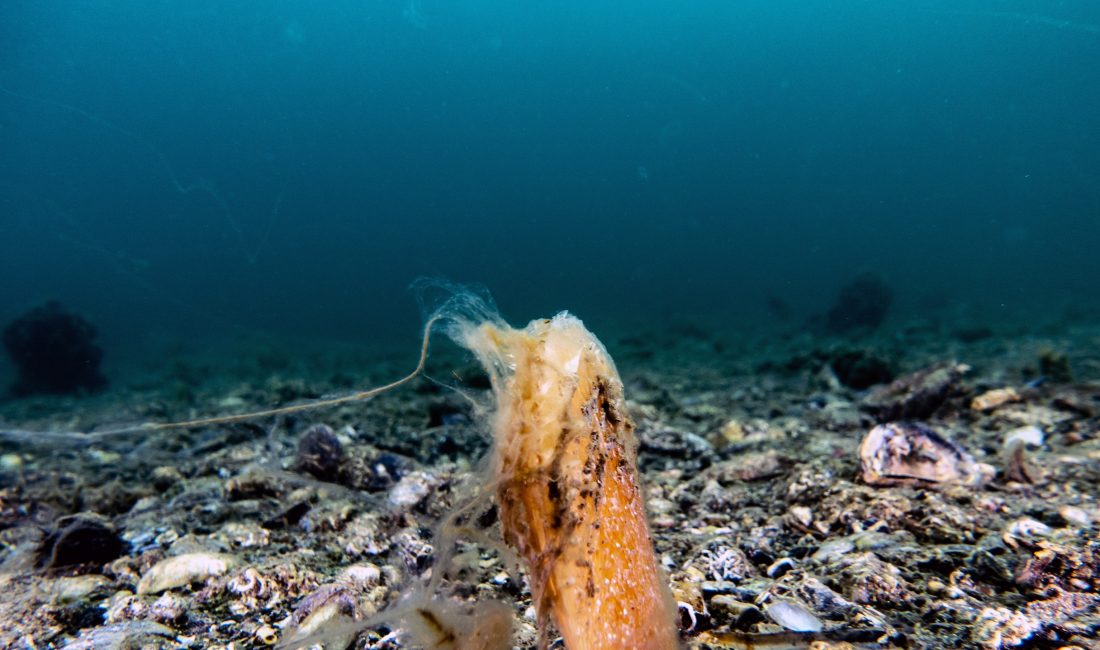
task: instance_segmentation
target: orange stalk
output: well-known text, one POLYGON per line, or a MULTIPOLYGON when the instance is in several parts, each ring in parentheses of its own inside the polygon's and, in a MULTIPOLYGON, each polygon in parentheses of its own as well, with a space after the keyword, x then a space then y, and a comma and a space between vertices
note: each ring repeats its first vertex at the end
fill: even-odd
POLYGON ((610 357, 596 338, 576 318, 563 314, 551 320, 533 321, 524 331, 487 323, 467 332, 464 342, 491 371, 496 396, 494 473, 504 539, 526 562, 545 644, 547 618, 553 618, 569 650, 670 650, 679 647, 675 605, 656 557, 646 519, 636 462, 634 426, 626 412, 621 381, 610 357))

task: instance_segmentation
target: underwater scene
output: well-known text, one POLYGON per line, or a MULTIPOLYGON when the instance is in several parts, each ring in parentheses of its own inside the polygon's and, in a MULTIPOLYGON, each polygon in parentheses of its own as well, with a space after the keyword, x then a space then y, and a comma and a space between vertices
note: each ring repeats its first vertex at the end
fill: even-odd
POLYGON ((1100 5, 1091 0, 682 0, 677 2, 440 0, 7 0, 0 4, 0 649, 68 649, 643 650, 1100 649, 1100 5))

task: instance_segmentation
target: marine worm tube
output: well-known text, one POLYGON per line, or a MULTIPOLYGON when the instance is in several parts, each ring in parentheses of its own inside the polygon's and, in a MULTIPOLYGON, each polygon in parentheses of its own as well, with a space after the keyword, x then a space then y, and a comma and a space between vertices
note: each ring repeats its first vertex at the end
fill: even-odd
POLYGON ((478 356, 490 373, 497 406, 492 423, 495 438, 492 465, 504 540, 525 560, 543 634, 541 645, 547 644, 546 620, 552 617, 570 650, 670 649, 679 647, 675 607, 651 543, 637 469, 634 426, 626 412, 621 380, 606 350, 578 319, 564 313, 552 319, 535 321, 520 331, 498 322, 471 323, 455 337, 478 356))

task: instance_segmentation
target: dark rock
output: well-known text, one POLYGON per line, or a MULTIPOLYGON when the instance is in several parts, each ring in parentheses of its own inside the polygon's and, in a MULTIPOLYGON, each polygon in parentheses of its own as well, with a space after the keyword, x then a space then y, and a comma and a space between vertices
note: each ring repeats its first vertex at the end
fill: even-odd
POLYGON ((844 334, 877 329, 885 319, 893 300, 893 291, 874 273, 863 273, 842 288, 833 305, 826 314, 825 323, 826 330, 833 334, 844 334))
POLYGON ((433 428, 468 422, 469 418, 465 408, 449 402, 442 401, 429 403, 428 412, 429 418, 428 427, 433 428))
POLYGON ((331 481, 336 477, 344 456, 343 448, 338 438, 331 428, 323 424, 311 426, 300 439, 295 462, 295 468, 299 471, 308 473, 321 480, 331 481))
POLYGON ((889 384, 873 391, 863 402, 862 408, 876 417, 879 422, 914 419, 924 419, 930 416, 951 397, 962 392, 959 386, 960 380, 970 368, 964 364, 950 362, 931 366, 901 377, 889 384))
POLYGON ((25 314, 7 326, 2 334, 3 342, 19 373, 11 391, 18 396, 37 394, 71 394, 83 391, 97 391, 106 386, 106 380, 100 373, 102 351, 95 343, 96 329, 79 316, 66 312, 59 303, 52 301, 25 314))
POLYGON ((76 603, 57 608, 52 614, 55 621, 70 633, 74 633, 82 629, 95 627, 103 624, 105 617, 103 609, 97 604, 85 603, 76 603))
POLYGON ((81 568, 94 570, 119 557, 123 554, 126 545, 111 525, 101 518, 91 514, 78 514, 64 517, 58 520, 54 528, 46 533, 36 549, 36 567, 50 571, 81 568))
POLYGON ((844 385, 857 390, 862 390, 878 384, 886 383, 894 379, 894 374, 890 366, 887 362, 864 351, 844 351, 835 355, 830 362, 830 366, 839 381, 844 385))
POLYGON ((310 504, 305 502, 299 502, 278 515, 263 522, 262 527, 266 529, 272 530, 288 528, 297 524, 311 508, 310 504))
POLYGON ((1068 357, 1063 353, 1048 349, 1039 352, 1039 372, 1041 376, 1055 383, 1068 383, 1072 382, 1073 378, 1069 363, 1068 357))

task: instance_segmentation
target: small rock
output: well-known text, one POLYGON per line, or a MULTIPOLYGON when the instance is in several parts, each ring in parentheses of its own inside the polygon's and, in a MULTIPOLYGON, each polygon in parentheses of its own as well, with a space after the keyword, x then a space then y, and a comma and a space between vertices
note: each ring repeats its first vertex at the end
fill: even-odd
POLYGON ((134 620, 80 631, 80 637, 64 646, 65 650, 128 650, 134 648, 156 648, 181 647, 174 642, 175 634, 171 629, 155 622, 143 620, 134 620))
POLYGON ((979 486, 991 479, 995 471, 991 466, 978 462, 957 444, 942 437, 930 428, 921 424, 901 423, 878 425, 867 434, 860 446, 861 478, 866 484, 877 486, 953 484, 979 486))
POLYGON ((729 619, 737 619, 746 609, 757 609, 754 605, 740 601, 738 598, 730 594, 717 594, 709 600, 709 606, 712 611, 729 619))
POLYGON ((123 555, 126 545, 109 522, 100 516, 92 513, 82 513, 64 517, 58 520, 54 529, 46 534, 36 550, 37 566, 49 570, 54 570, 77 567, 97 568, 123 555))
POLYGON ((975 411, 991 411, 1006 404, 1020 401, 1021 397, 1013 387, 1002 388, 990 390, 976 397, 971 401, 970 408, 975 411))
POLYGON ((1067 524, 1085 527, 1091 525, 1092 519, 1088 512, 1078 507, 1067 505, 1063 505, 1058 508, 1058 512, 1061 517, 1067 524))
POLYGON ((105 576, 92 574, 79 576, 59 578, 54 585, 53 592, 59 602, 64 603, 79 601, 109 583, 105 576))
POLYGON ((787 573, 795 567, 794 559, 783 557, 771 564, 766 570, 766 575, 771 578, 778 579, 787 573))
POLYGON ((149 610, 150 617, 160 623, 168 625, 178 625, 186 621, 188 613, 188 603, 181 599, 169 593, 165 593, 152 604, 149 610))
POLYGON ((962 378, 970 369, 968 365, 952 362, 931 366, 897 379, 888 385, 875 390, 863 401, 863 408, 882 422, 901 420, 926 418, 933 414, 947 399, 960 392, 959 383, 962 378))
POLYGON ((838 565, 842 579, 846 587, 845 592, 853 602, 863 605, 884 606, 906 602, 911 598, 909 587, 897 567, 881 560, 874 553, 867 552, 845 556, 838 565))
POLYGON ((835 354, 830 362, 830 366, 837 379, 845 386, 858 390, 863 390, 879 384, 886 384, 894 378, 894 374, 888 362, 866 351, 844 351, 835 354))
POLYGON ((814 561, 825 563, 832 562, 849 553, 855 549, 855 543, 849 538, 843 538, 824 542, 811 556, 814 561))
POLYGON ((237 562, 234 557, 222 554, 208 553, 192 553, 165 559, 155 565, 144 574, 137 587, 138 595, 155 594, 211 577, 225 574, 237 562))
POLYGON ((311 427, 305 432, 300 440, 295 461, 295 469, 312 475, 320 480, 331 481, 335 478, 344 457, 343 447, 333 430, 325 424, 318 424, 311 427))
POLYGON ((154 469, 152 473, 152 482, 155 489, 159 492, 164 492, 171 488, 182 480, 183 476, 177 468, 172 466, 161 466, 154 469))

